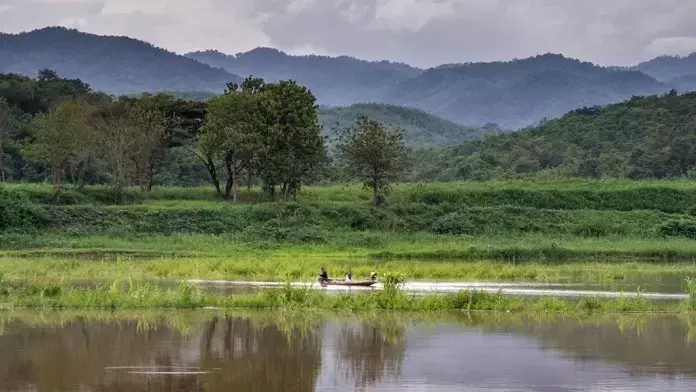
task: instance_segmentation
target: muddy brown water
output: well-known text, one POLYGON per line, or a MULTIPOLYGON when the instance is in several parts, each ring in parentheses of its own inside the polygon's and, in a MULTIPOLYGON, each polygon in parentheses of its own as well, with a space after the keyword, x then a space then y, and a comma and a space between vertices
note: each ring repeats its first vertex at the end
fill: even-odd
POLYGON ((0 313, 0 391, 165 391, 172 392, 207 391, 438 391, 696 391, 696 334, 693 321, 675 316, 633 316, 588 318, 486 314, 422 315, 375 314, 356 316, 264 313, 226 314, 173 311, 122 316, 31 312, 16 314, 0 313))

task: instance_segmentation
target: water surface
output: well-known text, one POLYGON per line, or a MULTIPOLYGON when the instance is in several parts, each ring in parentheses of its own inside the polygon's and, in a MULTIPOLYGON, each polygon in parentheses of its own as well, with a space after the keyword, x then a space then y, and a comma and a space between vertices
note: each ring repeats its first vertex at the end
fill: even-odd
POLYGON ((674 316, 538 317, 504 314, 448 314, 436 316, 381 314, 342 316, 325 314, 257 313, 167 312, 136 313, 0 313, 0 390, 5 391, 269 391, 580 391, 696 391, 696 349, 691 321, 674 316))

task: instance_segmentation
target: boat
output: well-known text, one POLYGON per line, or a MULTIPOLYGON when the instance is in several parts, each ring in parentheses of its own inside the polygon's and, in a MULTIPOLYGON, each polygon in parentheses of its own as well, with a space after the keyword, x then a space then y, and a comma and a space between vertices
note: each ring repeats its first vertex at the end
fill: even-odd
POLYGON ((353 281, 339 280, 330 279, 326 281, 320 281, 320 284, 325 287, 326 286, 338 286, 359 287, 370 287, 378 282, 375 280, 357 281, 353 281))

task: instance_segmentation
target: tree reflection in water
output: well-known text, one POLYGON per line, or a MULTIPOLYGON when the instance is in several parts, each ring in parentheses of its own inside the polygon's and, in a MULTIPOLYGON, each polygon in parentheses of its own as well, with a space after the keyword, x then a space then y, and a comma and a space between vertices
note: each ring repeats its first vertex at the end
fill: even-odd
POLYGON ((352 323, 342 323, 338 339, 337 361, 343 369, 345 377, 355 380, 355 387, 362 388, 374 384, 385 377, 396 377, 400 375, 406 349, 405 328, 402 324, 393 323, 380 325, 374 322, 366 321, 359 321, 352 323))
POLYGON ((205 386, 211 391, 257 391, 272 392, 276 391, 303 392, 314 390, 321 354, 320 350, 321 344, 319 336, 315 330, 307 332, 299 328, 282 329, 272 323, 258 323, 251 319, 226 317, 213 319, 207 323, 201 342, 201 369, 221 369, 209 376, 203 376, 206 380, 205 386))

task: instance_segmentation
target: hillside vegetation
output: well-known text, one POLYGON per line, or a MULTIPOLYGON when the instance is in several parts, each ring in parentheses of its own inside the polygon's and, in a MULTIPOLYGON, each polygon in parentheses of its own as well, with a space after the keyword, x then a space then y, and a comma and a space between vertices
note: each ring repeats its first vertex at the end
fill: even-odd
POLYGON ((689 182, 619 182, 579 181, 469 183, 397 186, 384 208, 369 207, 370 193, 356 186, 311 187, 302 190, 297 203, 268 203, 258 189, 240 192, 239 204, 221 203, 210 188, 160 188, 147 193, 128 188, 117 203, 108 187, 65 188, 56 192, 45 186, 10 185, 0 189, 0 250, 43 249, 57 251, 61 249, 75 253, 114 252, 218 257, 226 252, 298 252, 317 255, 369 256, 374 259, 404 258, 443 259, 561 260, 637 258, 663 260, 691 259, 696 256, 696 221, 693 217, 696 188, 689 182))
POLYGON ((125 37, 115 37, 99 36, 61 28, 47 28, 17 35, 0 33, 0 72, 9 72, 32 76, 40 69, 46 68, 54 70, 64 77, 80 79, 98 90, 114 94, 125 94, 160 91, 210 91, 221 92, 228 81, 240 81, 240 77, 227 72, 156 47, 148 43, 125 37))
POLYGON ((474 139, 481 138, 485 134, 500 131, 494 127, 482 128, 469 127, 460 125, 417 109, 385 104, 371 103, 369 104, 356 104, 348 107, 326 108, 321 108, 319 112, 319 118, 324 128, 324 132, 332 141, 336 135, 336 131, 354 125, 356 120, 360 116, 366 116, 391 128, 398 128, 405 131, 405 139, 409 145, 422 148, 435 147, 443 147, 474 139))
POLYGON ((674 92, 660 96, 637 97, 625 102, 604 107, 594 107, 575 110, 558 119, 515 133, 492 136, 482 141, 469 142, 449 148, 422 161, 416 177, 440 180, 467 179, 482 179, 531 175, 544 173, 548 175, 599 178, 628 178, 633 179, 691 177, 696 176, 696 92, 680 95, 674 92))

